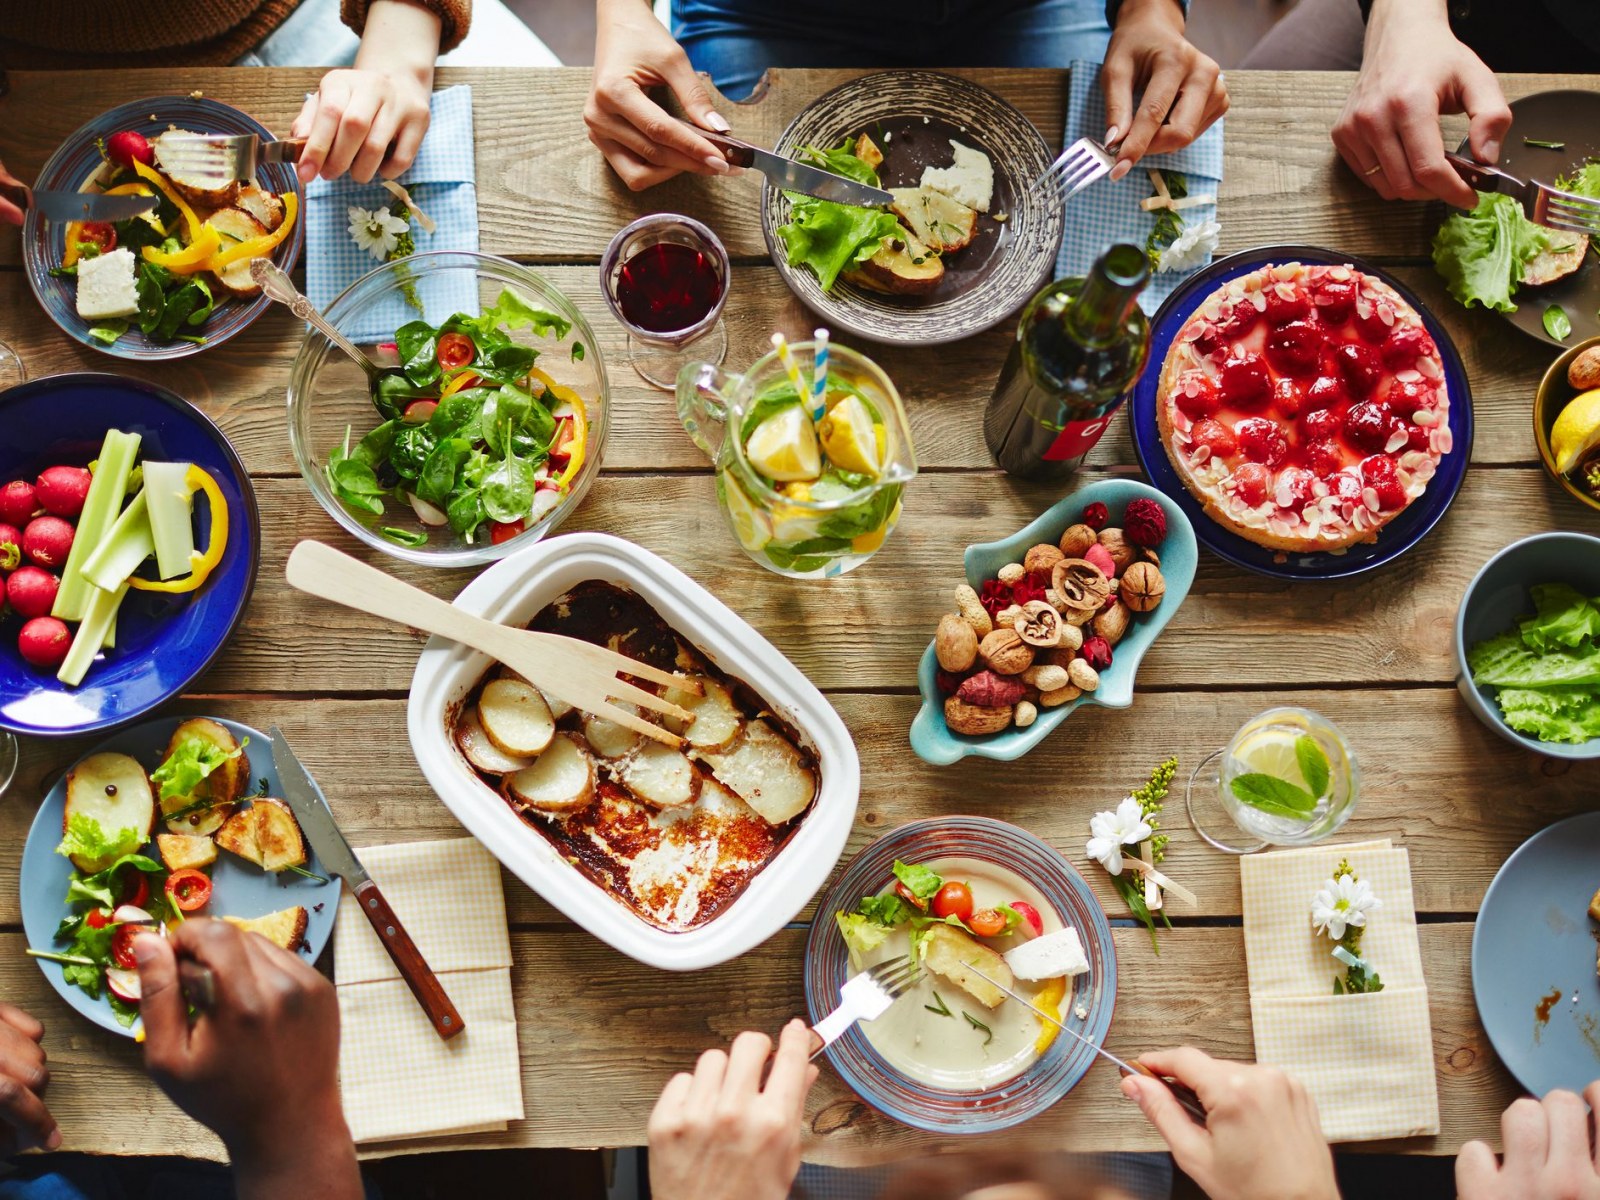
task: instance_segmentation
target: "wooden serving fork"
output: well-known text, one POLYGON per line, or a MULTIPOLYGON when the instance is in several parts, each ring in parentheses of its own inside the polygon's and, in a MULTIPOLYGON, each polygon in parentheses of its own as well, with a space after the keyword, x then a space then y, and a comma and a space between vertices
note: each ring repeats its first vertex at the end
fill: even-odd
POLYGON ((298 542, 287 560, 286 579, 292 587, 319 598, 448 639, 491 656, 551 696, 674 748, 682 748, 682 738, 610 702, 620 700, 688 722, 694 715, 654 693, 617 678, 619 673, 698 695, 702 690, 695 680, 650 666, 594 644, 559 635, 513 628, 476 616, 320 542, 298 542))

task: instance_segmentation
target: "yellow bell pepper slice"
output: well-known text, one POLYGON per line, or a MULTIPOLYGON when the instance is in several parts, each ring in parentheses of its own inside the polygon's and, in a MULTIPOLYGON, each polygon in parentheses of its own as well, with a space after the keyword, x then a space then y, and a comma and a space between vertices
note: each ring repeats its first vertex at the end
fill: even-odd
POLYGON ((290 231, 297 216, 298 196, 290 191, 280 197, 284 205, 285 215, 277 229, 268 234, 244 240, 211 256, 207 269, 217 270, 242 259, 253 259, 266 255, 282 242, 290 231))
POLYGON ((79 247, 82 222, 73 221, 68 223, 65 230, 65 249, 62 262, 62 268, 74 266, 80 259, 79 247))
POLYGON ((440 402, 448 399, 459 391, 467 389, 469 379, 475 387, 482 379, 469 367, 458 372, 442 387, 439 398, 440 402))
POLYGON ((165 581, 148 580, 135 576, 129 579, 129 586, 137 590, 173 594, 192 592, 199 589, 222 560, 229 538, 229 510, 221 491, 210 474, 200 467, 191 465, 184 481, 189 487, 206 495, 210 506, 211 522, 209 543, 203 552, 195 551, 191 558, 191 573, 187 576, 165 581))
POLYGON ((564 490, 582 467, 586 457, 588 423, 588 414, 583 401, 573 389, 557 383, 540 368, 530 368, 530 377, 538 381, 558 400, 569 404, 574 410, 574 437, 568 448, 569 457, 568 465, 556 481, 564 490))
POLYGON ((142 249, 142 255, 145 260, 177 274, 193 274, 211 268, 211 261, 221 245, 221 234, 207 222, 202 225, 191 244, 178 251, 164 253, 155 247, 147 246, 142 249))
POLYGON ((192 241, 200 236, 201 223, 195 212, 159 172, 138 160, 134 160, 133 166, 136 173, 159 189, 178 209, 184 220, 192 241))

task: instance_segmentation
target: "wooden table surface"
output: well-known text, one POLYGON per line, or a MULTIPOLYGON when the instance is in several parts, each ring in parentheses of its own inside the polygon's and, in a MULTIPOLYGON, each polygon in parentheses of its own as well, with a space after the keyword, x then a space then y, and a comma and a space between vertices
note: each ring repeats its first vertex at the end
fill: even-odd
MULTIPOLYGON (((1204 554, 1192 593, 1145 661, 1132 710, 1085 709, 1021 762, 930 768, 908 750, 917 660, 960 572, 963 546, 1012 533, 1067 489, 1018 484, 992 468, 979 419, 1012 326, 934 352, 866 347, 902 388, 922 465, 897 532, 870 565, 831 583, 790 584, 743 557, 718 514, 708 467, 679 426, 670 397, 638 382, 599 295, 596 262, 614 231, 640 213, 676 209, 709 222, 734 255, 728 363, 751 362, 775 327, 798 339, 814 325, 768 263, 757 223, 758 178, 675 181, 637 197, 618 184, 586 139, 581 119, 587 69, 441 71, 441 84, 473 84, 482 250, 539 265, 596 325, 615 388, 604 475, 568 526, 623 533, 690 573, 751 622, 829 694, 860 748, 863 790, 848 853, 910 819, 975 810, 1034 830, 1080 866, 1113 916, 1125 915, 1104 874, 1082 854, 1090 813, 1109 806, 1170 753, 1188 770, 1262 707, 1289 702, 1322 710, 1349 734, 1365 786, 1348 838, 1389 837, 1410 849, 1431 1002, 1442 1133, 1384 1148, 1448 1155, 1466 1138, 1496 1136, 1500 1111, 1519 1091, 1488 1045, 1473 1008, 1468 965, 1473 916, 1497 867, 1530 834, 1591 804, 1600 769, 1519 752, 1479 725, 1454 693, 1450 630, 1464 584, 1491 554, 1517 537, 1558 526, 1600 533, 1600 519, 1563 496, 1538 469, 1527 413, 1550 350, 1492 317, 1450 302, 1427 261, 1438 206, 1382 203, 1339 166, 1327 134, 1352 80, 1348 75, 1231 72, 1226 165, 1219 201, 1224 252, 1270 242, 1332 246, 1394 268, 1448 326, 1470 374, 1478 422, 1472 469, 1450 514, 1423 543, 1385 570, 1349 581, 1295 584, 1255 577, 1204 554)), ((0 231, 0 336, 20 350, 31 374, 116 369, 168 385, 217 419, 249 466, 260 502, 264 542, 256 595, 225 657, 177 707, 286 729, 355 845, 459 836, 462 830, 422 779, 404 734, 404 703, 421 637, 290 593, 281 576, 288 549, 303 536, 352 545, 311 498, 296 471, 285 434, 284 385, 300 331, 279 307, 222 349, 168 365, 122 365, 74 344, 39 315, 20 270, 18 235, 0 231)), ((502 1134, 406 1146, 604 1146, 638 1144, 659 1086, 706 1046, 802 1012, 800 923, 739 960, 694 976, 652 971, 607 948, 507 874, 527 1118, 502 1134)), ((89 741, 29 741, 0 818, 0 994, 42 1017, 53 1074, 49 1097, 70 1149, 221 1156, 216 1139, 175 1111, 146 1080, 134 1045, 74 1016, 24 955, 15 877, 36 800, 89 741)), ((1108 1045, 1125 1056, 1186 1040, 1222 1056, 1252 1057, 1236 860, 1208 849, 1186 826, 1179 792, 1170 811, 1169 871, 1201 896, 1198 911, 1178 906, 1157 958, 1142 928, 1117 928, 1121 994, 1108 1045)), ((69 131, 116 102, 197 88, 285 129, 314 71, 12 73, 0 110, 0 156, 26 180, 69 131)), ((1055 1110, 990 1142, 1085 1149, 1154 1149, 1161 1144, 1115 1092, 1115 1072, 1100 1063, 1055 1110)), ((837 1163, 875 1161, 955 1144, 879 1117, 826 1070, 808 1105, 808 1158, 837 1163)), ((781 71, 759 101, 729 109, 737 133, 766 145, 806 103, 853 72, 781 71)), ((1065 71, 975 72, 1060 144, 1065 71)), ((1125 422, 1119 416, 1083 476, 1137 475, 1125 422)), ((1598 85, 1595 77, 1517 76, 1504 79, 1508 95, 1598 85)), ((439 595, 455 595, 469 576, 381 562, 439 595)))

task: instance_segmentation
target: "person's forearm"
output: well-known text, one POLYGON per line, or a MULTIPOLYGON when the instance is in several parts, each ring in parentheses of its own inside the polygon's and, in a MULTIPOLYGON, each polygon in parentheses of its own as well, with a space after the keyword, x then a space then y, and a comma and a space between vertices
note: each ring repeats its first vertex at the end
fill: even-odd
POLYGON ((1150 13, 1164 17, 1175 16, 1180 30, 1185 29, 1188 5, 1186 0, 1107 0, 1107 22, 1114 29, 1124 19, 1150 13))
POLYGON ((301 1127, 277 1125, 270 1115, 263 1117, 263 1130, 278 1132, 261 1146, 229 1147, 237 1200, 278 1200, 289 1195, 301 1200, 363 1200, 364 1192, 354 1146, 341 1112, 336 1103, 320 1118, 301 1127))
POLYGON ((441 20, 433 11, 407 0, 372 0, 367 12, 355 67, 390 72, 404 71, 413 73, 418 80, 430 89, 440 40, 441 20))

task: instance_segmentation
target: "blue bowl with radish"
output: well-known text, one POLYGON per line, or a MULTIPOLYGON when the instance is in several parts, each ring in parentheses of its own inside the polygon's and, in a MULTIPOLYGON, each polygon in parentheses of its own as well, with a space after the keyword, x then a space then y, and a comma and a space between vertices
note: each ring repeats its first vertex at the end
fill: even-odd
POLYGON ((182 692, 211 665, 239 623, 253 588, 259 560, 259 513, 249 477, 227 438, 205 415, 174 393, 155 385, 110 374, 76 373, 37 379, 0 393, 0 587, 6 590, 0 613, 0 727, 25 736, 63 737, 110 729, 132 722, 182 692), (180 464, 151 470, 160 487, 139 487, 145 463, 180 464), (91 575, 105 584, 129 578, 129 585, 105 592, 86 581, 91 575), (218 500, 226 511, 226 523, 218 523, 218 500))

